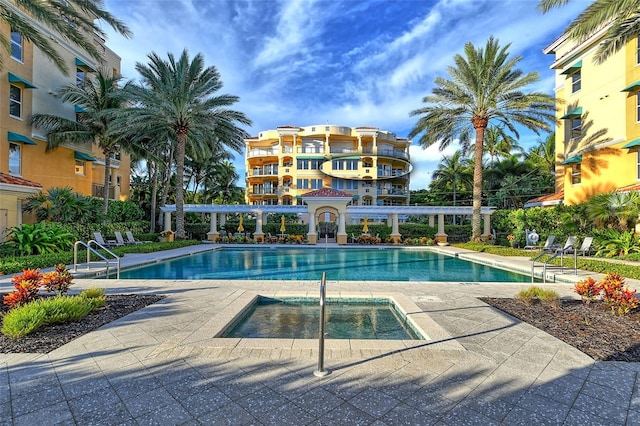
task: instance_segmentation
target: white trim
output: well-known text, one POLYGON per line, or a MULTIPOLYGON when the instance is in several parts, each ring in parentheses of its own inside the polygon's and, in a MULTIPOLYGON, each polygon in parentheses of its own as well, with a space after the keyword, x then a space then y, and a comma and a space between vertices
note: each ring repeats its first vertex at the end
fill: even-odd
POLYGON ((21 185, 12 184, 4 183, 0 183, 0 192, 4 195, 23 195, 28 196, 32 194, 35 194, 39 192, 44 188, 40 187, 32 187, 21 185))
POLYGON ((588 152, 597 151, 597 150, 612 146, 626 141, 626 138, 618 138, 611 141, 595 145, 588 146, 578 150, 567 153, 565 157, 572 157, 583 154, 583 153, 588 152))

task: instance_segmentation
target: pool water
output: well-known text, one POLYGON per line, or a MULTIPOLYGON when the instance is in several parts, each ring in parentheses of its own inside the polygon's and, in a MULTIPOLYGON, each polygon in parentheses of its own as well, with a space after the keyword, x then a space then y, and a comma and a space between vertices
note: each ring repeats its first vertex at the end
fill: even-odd
MULTIPOLYGON (((394 340, 416 340, 420 339, 417 333, 407 326, 401 315, 387 299, 363 299, 359 301, 327 298, 325 309, 325 331, 327 339, 371 339, 394 340)), ((317 339, 319 335, 319 317, 320 313, 319 300, 311 298, 299 299, 275 299, 260 297, 239 321, 234 324, 219 337, 317 339)))
POLYGON ((287 248, 229 249, 225 248, 187 256, 128 270, 121 271, 121 279, 181 279, 268 280, 319 280, 322 272, 326 272, 327 280, 360 281, 437 281, 474 282, 529 282, 530 278, 523 275, 467 261, 426 250, 396 248, 374 249, 365 248, 358 249, 287 248))

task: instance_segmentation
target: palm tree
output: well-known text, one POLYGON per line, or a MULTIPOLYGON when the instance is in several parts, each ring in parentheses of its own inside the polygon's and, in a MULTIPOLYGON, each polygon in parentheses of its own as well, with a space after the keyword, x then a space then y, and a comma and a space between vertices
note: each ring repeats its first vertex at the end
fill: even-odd
POLYGON ((475 135, 474 152, 474 167, 472 239, 479 240, 481 232, 482 170, 482 159, 484 151, 484 132, 492 121, 505 127, 511 134, 520 137, 515 124, 523 126, 537 133, 541 130, 548 130, 555 119, 555 100, 548 94, 537 92, 522 92, 527 86, 540 80, 538 74, 534 72, 525 74, 515 67, 520 60, 520 56, 509 59, 508 50, 509 44, 501 49, 498 41, 490 36, 485 48, 476 48, 469 41, 464 48, 466 58, 461 55, 454 55, 455 66, 449 66, 448 71, 452 79, 436 78, 433 94, 422 99, 428 106, 410 112, 412 116, 421 116, 411 133, 410 138, 422 134, 419 141, 424 148, 438 143, 441 150, 458 138, 464 149, 468 147, 472 133, 475 135))
POLYGON ((546 170, 550 174, 555 174, 555 164, 556 160, 555 149, 555 132, 550 132, 544 140, 539 140, 537 146, 532 147, 525 157, 542 170, 546 170))
MULTIPOLYGON (((606 28, 604 36, 598 47, 594 59, 596 63, 601 63, 614 53, 622 49, 630 41, 636 38, 640 30, 640 0, 597 0, 592 3, 566 28, 565 32, 571 39, 582 42, 599 30, 606 28)), ((565 5, 571 0, 539 0, 538 9, 545 13, 551 9, 565 5)))
MULTIPOLYGON (((96 47, 93 38, 95 33, 105 38, 107 36, 94 19, 104 21, 120 34, 126 37, 130 37, 131 33, 124 23, 119 20, 105 10, 103 0, 74 0, 56 1, 14 0, 15 6, 8 2, 0 2, 0 19, 7 23, 13 31, 19 32, 25 40, 32 42, 44 54, 64 73, 68 75, 68 69, 63 59, 45 35, 19 12, 25 12, 38 23, 45 25, 53 30, 66 40, 81 48, 97 61, 102 63, 102 55, 96 47)), ((10 53, 10 43, 4 34, 0 33, 0 43, 7 53, 10 53)), ((0 54, 0 69, 4 63, 0 54)))
POLYGON ((514 139, 506 134, 502 128, 493 126, 489 126, 485 132, 485 141, 484 139, 485 146, 484 150, 490 157, 490 164, 493 165, 496 158, 500 157, 504 158, 508 158, 512 156, 514 150, 519 155, 524 153, 523 148, 519 146, 518 142, 514 139))
POLYGON ((69 84, 57 90, 54 96, 63 102, 69 102, 79 107, 83 111, 79 113, 80 121, 71 120, 67 118, 49 114, 35 114, 31 116, 31 122, 34 126, 45 130, 47 138, 47 151, 54 149, 66 142, 77 143, 96 143, 104 155, 104 188, 102 213, 106 214, 108 206, 108 189, 110 185, 111 158, 120 148, 124 148, 123 144, 125 140, 114 136, 110 132, 113 126, 114 115, 119 111, 123 104, 119 84, 121 76, 113 76, 100 69, 96 74, 94 79, 85 79, 81 85, 69 84))
MULTIPOLYGON (((453 206, 456 206, 456 199, 457 191, 460 186, 464 188, 471 187, 473 179, 472 173, 470 173, 469 164, 469 160, 463 157, 462 152, 458 150, 453 155, 443 157, 437 168, 432 174, 433 182, 432 188, 443 192, 451 190, 453 194, 453 206)), ((453 224, 455 225, 456 221, 454 215, 453 224)))
POLYGON ((631 224, 635 224, 638 220, 640 209, 640 195, 637 191, 625 192, 615 192, 597 194, 587 201, 587 215, 598 225, 611 227, 623 232, 628 230, 631 224))
POLYGON ((236 186, 236 181, 240 178, 232 162, 224 160, 215 164, 213 173, 208 174, 205 181, 205 194, 207 194, 207 199, 211 199, 215 202, 230 204, 236 202, 242 202, 244 197, 241 189, 236 186))
POLYGON ((129 93, 131 98, 138 104, 129 110, 125 123, 130 131, 141 134, 168 134, 175 143, 176 179, 176 230, 177 238, 185 238, 184 221, 184 169, 186 151, 188 144, 192 152, 211 147, 214 141, 239 152, 244 148, 244 139, 249 135, 235 124, 251 125, 251 121, 242 113, 226 108, 239 100, 238 96, 226 95, 213 96, 222 86, 219 73, 214 66, 204 68, 204 58, 200 53, 190 61, 188 53, 185 49, 177 60, 171 53, 165 61, 155 53, 148 54, 149 62, 148 66, 137 62, 136 69, 142 76, 142 86, 131 86, 129 93))

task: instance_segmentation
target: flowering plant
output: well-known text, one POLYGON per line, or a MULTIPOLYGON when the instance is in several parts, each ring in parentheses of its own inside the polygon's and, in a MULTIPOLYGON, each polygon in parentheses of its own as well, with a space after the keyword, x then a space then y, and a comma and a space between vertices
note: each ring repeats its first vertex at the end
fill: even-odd
POLYGON ((167 237, 174 234, 175 233, 171 230, 165 230, 160 233, 160 235, 163 237, 167 237))

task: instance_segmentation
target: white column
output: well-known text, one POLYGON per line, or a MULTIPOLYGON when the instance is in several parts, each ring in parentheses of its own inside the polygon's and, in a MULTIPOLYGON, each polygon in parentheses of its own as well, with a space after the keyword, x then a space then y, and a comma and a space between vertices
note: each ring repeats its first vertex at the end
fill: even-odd
POLYGON ((316 230, 315 216, 315 212, 310 212, 309 215, 309 220, 308 235, 317 235, 316 230))
POLYGON ((399 230, 398 218, 398 214, 396 213, 395 213, 391 215, 392 226, 392 230, 391 234, 393 235, 395 234, 400 235, 399 230))
POLYGON ((438 214, 438 231, 435 235, 435 240, 439 243, 447 243, 447 235, 444 230, 444 214, 438 214))
POLYGON ((342 212, 338 214, 338 229, 337 233, 341 235, 346 235, 346 213, 342 212))
POLYGON ((254 235, 257 234, 263 234, 263 230, 262 229, 264 217, 264 213, 260 212, 257 212, 256 217, 256 229, 254 235))
POLYGON ((487 237, 490 233, 491 235, 491 225, 490 221, 491 215, 489 214, 485 214, 484 217, 484 231, 483 235, 487 237))
POLYGON ((393 214, 389 214, 388 216, 387 214, 387 226, 393 227, 393 214))
POLYGON ((433 215, 428 215, 428 224, 430 227, 434 227, 435 225, 435 216, 433 215))
POLYGON ((170 231, 171 229, 171 212, 169 211, 165 211, 164 214, 164 231, 170 231))
POLYGON ((210 217, 210 230, 207 234, 207 240, 211 241, 215 241, 219 234, 217 230, 217 213, 213 212, 211 212, 210 217))

